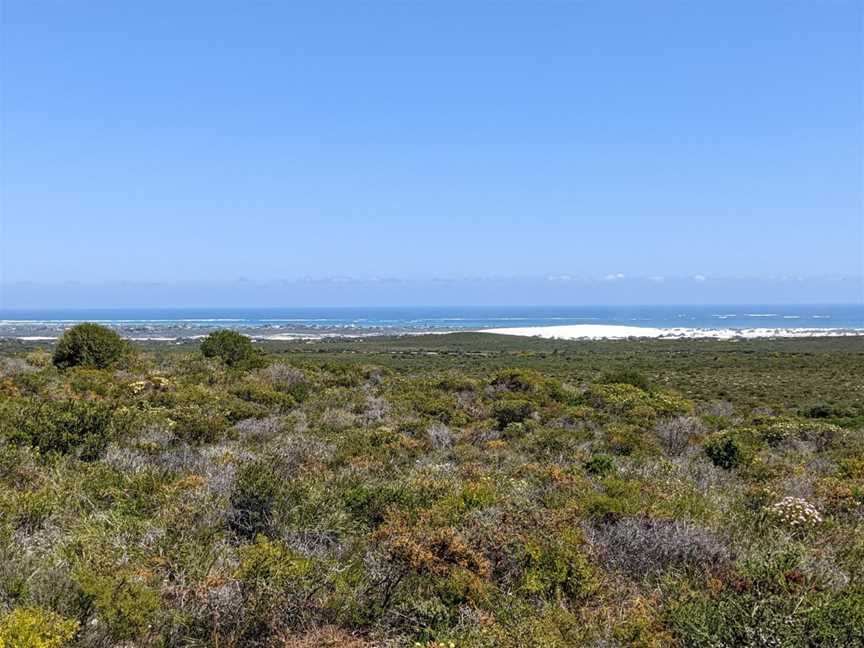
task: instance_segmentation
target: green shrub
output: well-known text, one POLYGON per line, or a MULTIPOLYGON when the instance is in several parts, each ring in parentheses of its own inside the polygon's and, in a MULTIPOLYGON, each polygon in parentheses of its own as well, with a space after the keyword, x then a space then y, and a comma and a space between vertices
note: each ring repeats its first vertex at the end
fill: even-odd
POLYGON ((160 606, 159 596, 139 575, 110 569, 99 569, 92 566, 82 567, 76 571, 75 578, 85 596, 89 599, 99 617, 106 625, 112 637, 117 640, 143 639, 152 626, 160 606))
POLYGON ((12 441, 37 447, 43 452, 57 452, 65 454, 74 454, 85 460, 94 460, 114 436, 113 415, 112 408, 100 402, 69 400, 55 402, 27 400, 16 404, 0 423, 0 430, 12 441))
POLYGON ((230 525, 233 531, 242 537, 253 538, 259 534, 265 534, 270 530, 273 507, 281 490, 282 479, 274 469, 273 464, 265 460, 258 460, 243 464, 238 470, 230 500, 231 506, 230 525))
POLYGON ((507 399, 495 403, 493 410, 493 416, 497 421, 499 429, 503 430, 512 423, 520 423, 526 420, 533 412, 533 405, 530 401, 519 399, 507 399))
POLYGON ((629 455, 638 454, 649 455, 658 453, 657 443, 654 438, 635 425, 615 423, 608 426, 606 430, 607 438, 606 444, 611 452, 616 455, 629 455))
POLYGON ((60 368, 79 366, 95 368, 106 368, 117 362, 128 350, 128 346, 117 333, 106 327, 92 323, 83 323, 74 326, 65 332, 58 341, 53 356, 53 364, 60 368))
POLYGON ((597 475, 602 475, 614 470, 614 462, 611 456, 604 454, 597 454, 592 456, 589 460, 585 462, 585 468, 589 473, 597 475))
POLYGON ((342 495, 344 506, 358 522, 376 527, 383 522, 388 507, 401 504, 402 498, 406 496, 404 489, 388 484, 375 483, 365 484, 361 483, 345 489, 342 495))
POLYGON ((236 573, 237 578, 248 583, 255 583, 273 590, 282 590, 287 586, 298 582, 309 574, 311 567, 311 562, 295 553, 282 542, 277 540, 270 541, 266 536, 258 535, 255 539, 254 543, 240 547, 239 552, 240 563, 236 573))
POLYGON ((60 504, 62 495, 49 487, 44 487, 37 490, 17 491, 10 491, 10 495, 17 494, 14 499, 9 499, 15 503, 10 516, 10 521, 16 528, 32 530, 37 529, 56 507, 60 504))
POLYGON ((628 384, 639 388, 645 391, 649 391, 652 387, 649 378, 645 375, 637 370, 628 368, 619 368, 603 372, 597 382, 603 384, 628 384))
POLYGON ((544 537, 529 540, 524 546, 525 558, 522 587, 527 593, 549 596, 561 596, 573 600, 581 599, 592 593, 597 587, 597 578, 594 570, 582 550, 584 542, 579 534, 573 531, 567 531, 559 534, 550 534, 544 537))
POLYGON ((173 432, 179 438, 189 443, 196 444, 215 443, 222 439, 229 425, 228 419, 222 413, 211 411, 205 408, 194 405, 185 405, 170 411, 170 417, 174 424, 173 432))
POLYGON ((409 409, 445 424, 459 424, 463 421, 465 416, 458 406, 458 402, 453 394, 434 387, 430 384, 423 382, 418 382, 398 395, 398 399, 404 402, 409 409))
POLYGON ((498 371, 491 382, 491 385, 511 391, 516 392, 534 392, 539 391, 545 379, 542 375, 534 371, 523 369, 509 368, 498 371))
POLYGON ((603 492, 588 490, 580 498, 581 507, 587 517, 597 520, 612 521, 619 519, 624 516, 634 515, 642 509, 643 502, 640 496, 640 487, 638 482, 625 480, 613 475, 609 474, 602 479, 603 492))
POLYGON ((208 358, 218 357, 230 367, 250 367, 262 364, 259 360, 259 356, 253 346, 250 338, 232 330, 224 329, 209 334, 202 342, 200 348, 203 355, 208 358))
POLYGON ((274 390, 260 385, 250 384, 241 384, 231 389, 231 393, 242 400, 270 407, 289 409, 296 405, 296 401, 290 393, 274 390))
POLYGON ((35 607, 27 607, 15 609, 0 619, 0 648, 59 648, 72 640, 77 632, 79 625, 77 621, 65 618, 51 611, 35 607))
POLYGON ((736 467, 741 464, 743 457, 742 449, 738 441, 730 433, 718 433, 707 439, 704 445, 704 450, 706 454, 711 460, 714 465, 728 470, 736 467))
POLYGON ((591 385, 586 393, 586 399, 593 406, 614 413, 623 413, 641 406, 650 406, 651 402, 650 394, 638 387, 625 383, 599 383, 591 385))

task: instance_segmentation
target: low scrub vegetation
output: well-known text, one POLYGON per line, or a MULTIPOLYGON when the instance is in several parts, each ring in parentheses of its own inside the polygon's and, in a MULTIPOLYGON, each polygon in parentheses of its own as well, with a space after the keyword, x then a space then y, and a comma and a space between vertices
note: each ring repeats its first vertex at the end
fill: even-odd
POLYGON ((40 349, 7 345, 0 360, 0 648, 155 646, 421 648, 864 646, 864 412, 856 398, 864 384, 864 365, 849 347, 838 353, 809 341, 776 343, 632 342, 586 344, 531 340, 494 342, 492 336, 440 336, 397 340, 256 346, 235 333, 213 335, 198 347, 151 346, 115 354, 96 352, 89 330, 79 354, 40 349), (724 364, 724 354, 748 353, 724 364))

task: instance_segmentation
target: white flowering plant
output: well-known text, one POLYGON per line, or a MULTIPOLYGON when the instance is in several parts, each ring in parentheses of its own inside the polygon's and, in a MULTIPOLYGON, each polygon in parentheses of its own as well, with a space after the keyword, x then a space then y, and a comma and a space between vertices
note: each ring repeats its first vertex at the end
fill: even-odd
POLYGON ((787 496, 767 507, 766 512, 771 518, 787 526, 797 529, 801 529, 815 526, 823 522, 823 518, 815 506, 802 498, 787 496))

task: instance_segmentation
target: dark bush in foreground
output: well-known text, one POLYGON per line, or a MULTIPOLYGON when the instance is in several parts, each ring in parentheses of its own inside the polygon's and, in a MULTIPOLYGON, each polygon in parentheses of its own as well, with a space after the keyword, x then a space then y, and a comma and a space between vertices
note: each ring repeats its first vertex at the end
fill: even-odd
POLYGON ((210 358, 218 357, 230 366, 234 366, 254 364, 257 355, 250 338, 228 329, 212 332, 202 341, 200 349, 204 356, 210 358))
POLYGON ((109 328, 92 323, 83 323, 72 327, 64 333, 57 343, 53 356, 53 362, 57 367, 64 368, 76 366, 95 368, 106 368, 119 360, 126 352, 128 347, 119 335, 109 328))

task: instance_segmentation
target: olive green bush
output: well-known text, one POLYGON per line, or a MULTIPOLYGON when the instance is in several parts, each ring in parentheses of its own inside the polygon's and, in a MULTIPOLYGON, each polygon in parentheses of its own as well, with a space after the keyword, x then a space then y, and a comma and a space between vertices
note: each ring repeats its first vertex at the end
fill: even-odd
POLYGON ((53 354, 53 363, 60 368, 77 367, 106 368, 120 360, 130 349, 118 334, 109 328, 93 323, 80 323, 65 331, 58 341, 53 354))
POLYGON ((57 452, 67 454, 74 454, 84 460, 94 460, 113 438, 116 432, 114 421, 115 414, 111 407, 103 403, 74 400, 52 401, 40 401, 32 399, 25 399, 7 404, 0 419, 0 430, 10 441, 33 446, 44 452, 57 452))
POLYGON ((225 329, 211 333, 201 342, 200 349, 203 355, 208 358, 219 358, 229 366, 234 367, 250 367, 261 363, 250 338, 234 331, 225 329))

